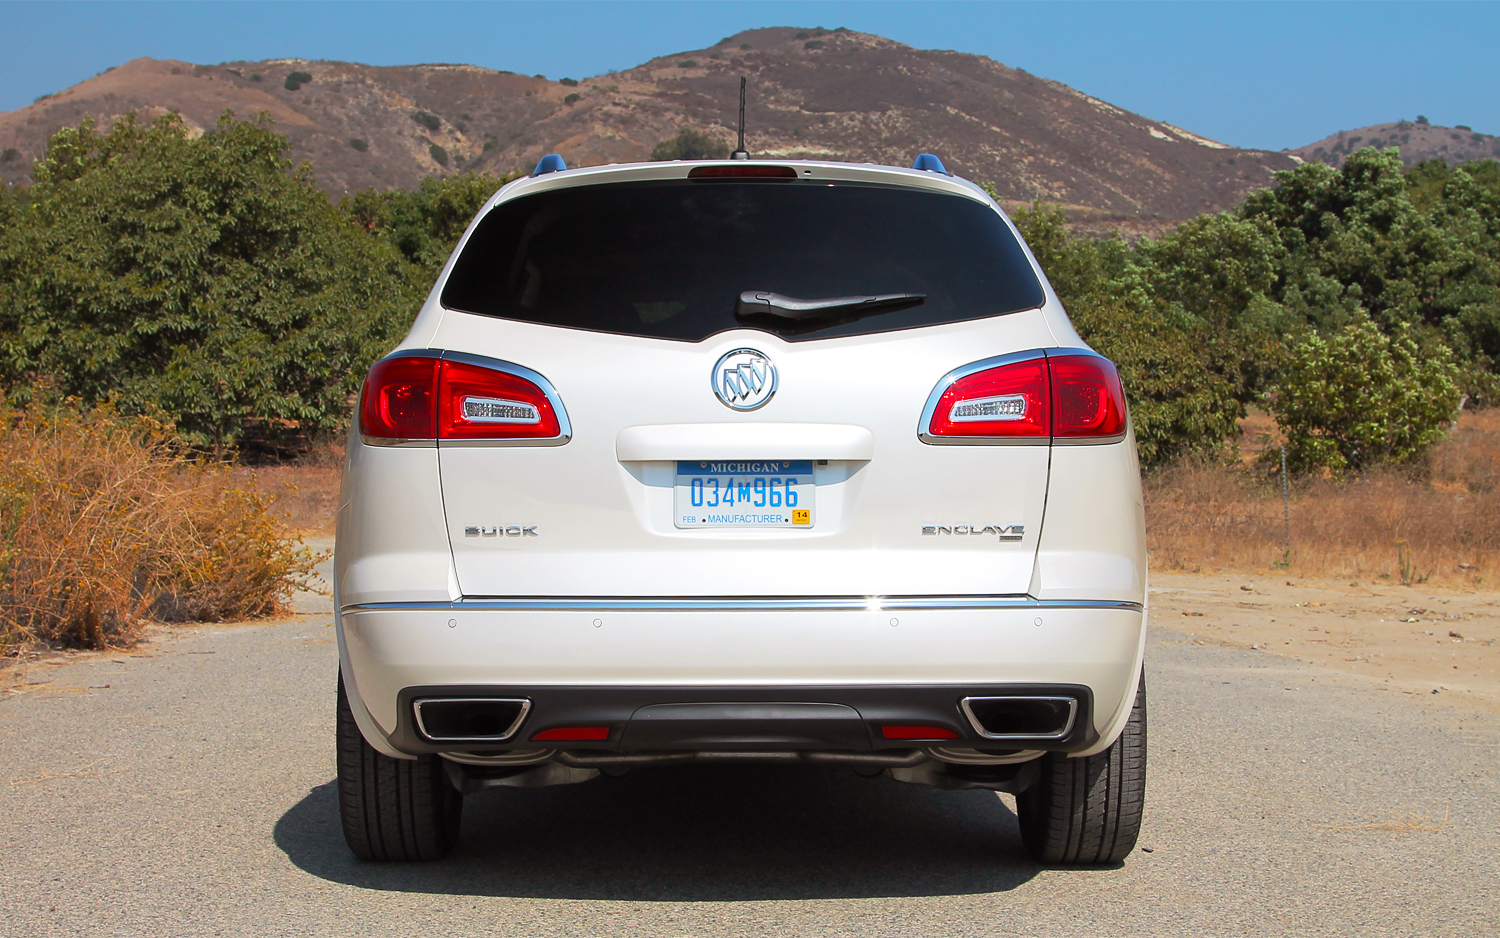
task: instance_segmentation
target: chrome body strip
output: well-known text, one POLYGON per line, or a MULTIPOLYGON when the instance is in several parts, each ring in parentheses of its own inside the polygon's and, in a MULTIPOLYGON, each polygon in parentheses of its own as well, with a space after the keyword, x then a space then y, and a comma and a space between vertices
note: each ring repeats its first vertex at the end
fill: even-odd
POLYGON ((464 599, 450 602, 382 602, 346 605, 341 612, 380 611, 649 611, 840 611, 1022 609, 1112 609, 1141 612, 1142 603, 1107 600, 1040 600, 1025 596, 958 596, 794 597, 660 597, 638 598, 602 597, 521 597, 464 599))

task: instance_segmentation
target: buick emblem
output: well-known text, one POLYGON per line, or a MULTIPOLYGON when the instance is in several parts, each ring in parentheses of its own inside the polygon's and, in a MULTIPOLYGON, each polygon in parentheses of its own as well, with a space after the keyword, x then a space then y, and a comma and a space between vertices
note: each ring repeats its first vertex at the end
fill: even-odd
POLYGON ((729 352, 720 358, 713 369, 711 378, 714 392, 725 405, 739 411, 755 410, 769 401, 777 389, 778 376, 776 367, 768 357, 754 349, 741 348, 729 352))

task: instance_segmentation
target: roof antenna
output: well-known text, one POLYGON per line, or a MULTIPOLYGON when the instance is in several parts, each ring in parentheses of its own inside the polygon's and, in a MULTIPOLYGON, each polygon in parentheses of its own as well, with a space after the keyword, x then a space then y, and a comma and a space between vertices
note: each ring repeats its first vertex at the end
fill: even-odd
POLYGON ((743 75, 740 81, 738 136, 738 145, 736 149, 729 157, 733 160, 749 160, 749 154, 745 147, 745 112, 746 90, 746 79, 743 75))

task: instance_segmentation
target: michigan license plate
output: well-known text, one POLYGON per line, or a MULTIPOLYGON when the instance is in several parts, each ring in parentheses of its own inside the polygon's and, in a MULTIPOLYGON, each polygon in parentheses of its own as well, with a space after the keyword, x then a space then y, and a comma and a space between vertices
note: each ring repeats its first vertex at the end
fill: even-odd
POLYGON ((811 460, 762 460, 708 461, 685 460, 677 462, 674 489, 674 524, 680 528, 811 528, 814 523, 814 494, 813 464, 811 460))

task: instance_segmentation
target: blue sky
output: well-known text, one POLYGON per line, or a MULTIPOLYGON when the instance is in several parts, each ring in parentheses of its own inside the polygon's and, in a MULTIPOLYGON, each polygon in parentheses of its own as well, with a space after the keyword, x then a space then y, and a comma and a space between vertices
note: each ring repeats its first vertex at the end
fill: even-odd
POLYGON ((380 65, 431 62, 467 63, 547 76, 581 78, 635 65, 654 56, 706 47, 742 29, 779 25, 847 27, 922 47, 977 53, 1058 81, 1117 105, 1235 145, 1273 149, 1302 145, 1342 129, 1424 114, 1436 125, 1470 124, 1477 131, 1500 134, 1500 96, 1494 67, 1500 42, 1500 3, 1065 2, 688 2, 360 2, 117 2, 0 2, 0 110, 12 110, 137 56, 204 62, 285 57, 351 60, 380 65))

